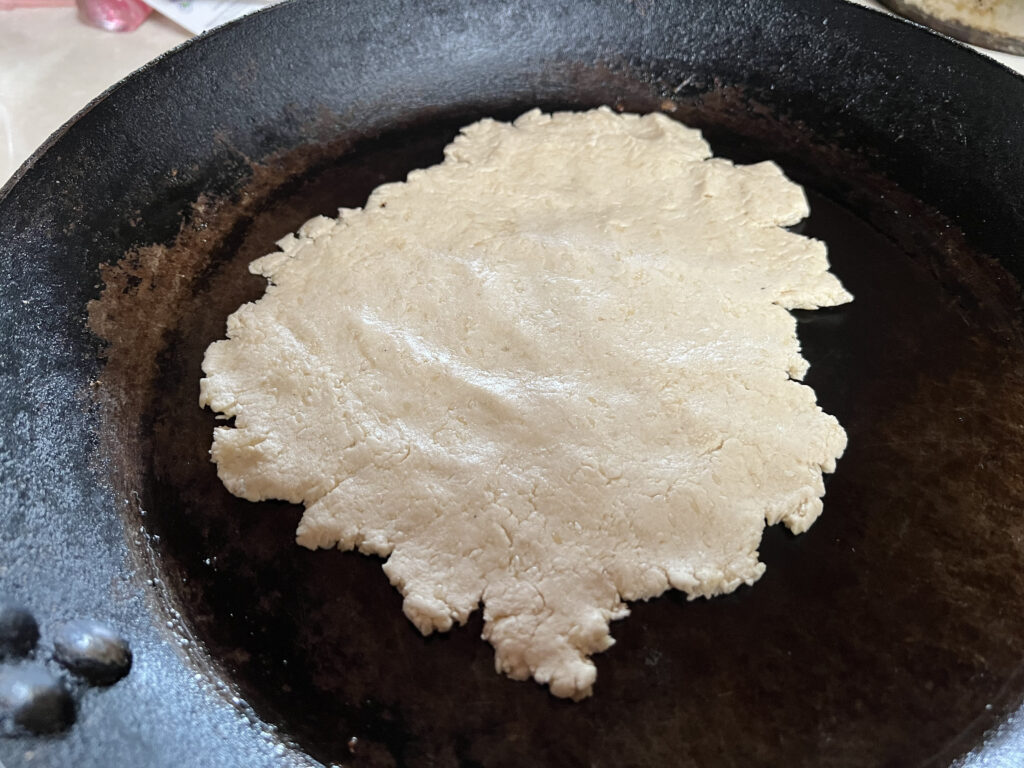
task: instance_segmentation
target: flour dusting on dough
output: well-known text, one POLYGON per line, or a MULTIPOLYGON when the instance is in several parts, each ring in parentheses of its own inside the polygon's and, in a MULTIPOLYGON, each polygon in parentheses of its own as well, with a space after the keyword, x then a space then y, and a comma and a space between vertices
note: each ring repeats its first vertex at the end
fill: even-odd
POLYGON ((405 598, 404 612, 423 633, 449 629, 483 604, 486 637, 496 649, 496 667, 516 679, 534 678, 562 698, 589 696, 597 674, 590 656, 613 645, 608 623, 629 614, 624 601, 649 599, 673 587, 693 597, 726 593, 757 580, 764 570, 757 551, 766 521, 804 532, 822 511, 823 480, 845 448, 846 433, 799 380, 806 371, 789 309, 838 305, 852 298, 830 273, 824 244, 785 230, 808 214, 805 196, 772 162, 740 167, 713 157, 699 133, 658 114, 622 116, 604 108, 584 113, 527 113, 511 124, 485 119, 466 128, 445 151, 445 162, 373 191, 364 209, 342 209, 337 220, 316 217, 249 268, 270 281, 264 298, 243 306, 228 319, 228 338, 209 346, 199 401, 235 423, 216 429, 211 455, 228 490, 249 500, 282 499, 307 507, 296 537, 304 547, 341 547, 387 558, 384 570, 405 598))

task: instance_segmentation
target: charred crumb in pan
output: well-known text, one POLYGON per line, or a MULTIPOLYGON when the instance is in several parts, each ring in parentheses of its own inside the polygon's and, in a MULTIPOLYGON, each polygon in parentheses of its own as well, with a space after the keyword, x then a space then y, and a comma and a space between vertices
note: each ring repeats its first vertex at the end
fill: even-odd
MULTIPOLYGON (((1024 580, 1017 565, 1024 554, 1024 482, 1014 468, 1024 464, 1024 390, 1018 283, 993 260, 976 252, 950 222, 871 170, 871 162, 822 144, 801 127, 750 104, 736 88, 683 97, 666 86, 641 86, 622 77, 618 101, 629 111, 661 110, 705 130, 717 152, 741 161, 776 158, 792 177, 838 201, 862 221, 822 203, 807 226, 810 236, 866 237, 876 256, 861 265, 833 247, 833 267, 856 295, 864 313, 835 319, 843 341, 826 346, 809 321, 800 330, 824 408, 838 415, 850 433, 850 449, 829 486, 830 510, 803 544, 781 535, 767 536, 761 554, 771 567, 754 600, 742 593, 719 603, 662 601, 638 606, 602 670, 603 696, 587 704, 587 729, 568 717, 564 708, 494 676, 492 654, 477 639, 479 622, 425 645, 400 614, 400 603, 372 560, 334 553, 327 559, 295 548, 290 538, 302 510, 283 504, 250 505, 231 498, 221 486, 207 455, 214 418, 196 406, 199 365, 205 345, 222 335, 225 316, 264 289, 245 266, 313 214, 334 212, 341 189, 351 206, 380 182, 434 161, 456 126, 478 114, 434 115, 422 131, 363 145, 354 161, 341 144, 308 149, 254 166, 251 180, 231 199, 201 200, 173 244, 139 249, 105 270, 106 290, 90 311, 90 326, 109 343, 99 396, 104 423, 101 449, 126 492, 141 492, 146 519, 129 510, 127 528, 160 534, 159 564, 149 563, 148 545, 133 547, 143 570, 167 583, 167 596, 208 651, 192 657, 210 676, 231 679, 264 720, 276 722, 321 761, 351 759, 348 743, 355 735, 362 765, 553 762, 584 754, 632 755, 638 764, 714 763, 724 742, 736 746, 738 764, 806 764, 816 754, 862 763, 951 761, 1020 701, 1014 676, 1024 651, 1024 616, 1004 609, 1024 599, 1024 580)), ((579 73, 581 104, 541 106, 593 106, 612 75, 579 73)))

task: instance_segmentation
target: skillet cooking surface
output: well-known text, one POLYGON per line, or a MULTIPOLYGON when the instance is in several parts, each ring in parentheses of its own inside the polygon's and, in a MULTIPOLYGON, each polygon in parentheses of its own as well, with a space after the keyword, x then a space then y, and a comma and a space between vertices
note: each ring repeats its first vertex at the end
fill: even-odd
POLYGON ((1024 693, 1022 355, 1016 243, 1024 241, 1024 81, 932 35, 851 7, 782 0, 763 3, 543 3, 374 6, 311 1, 283 6, 216 33, 148 67, 84 114, 0 199, 3 352, 3 587, 40 616, 44 640, 59 620, 89 614, 127 629, 137 657, 125 682, 85 694, 68 737, 0 741, 0 756, 10 764, 41 764, 265 765, 316 761, 357 765, 947 765, 962 755, 1020 762, 1020 736, 991 734, 1019 708, 1024 693), (829 482, 824 516, 801 538, 769 528, 761 552, 769 570, 757 585, 724 598, 690 603, 670 593, 611 626, 618 645, 595 658, 600 673, 594 698, 578 705, 556 700, 534 683, 515 683, 495 674, 478 618, 450 634, 423 640, 406 620, 377 560, 347 553, 304 551, 291 542, 301 510, 285 504, 249 504, 227 495, 206 457, 214 418, 196 407, 200 357, 233 309, 263 292, 244 266, 309 217, 360 203, 374 186, 434 162, 459 126, 484 115, 511 117, 530 107, 585 108, 604 103, 639 112, 660 109, 704 130, 718 152, 743 162, 772 158, 811 190, 812 214, 803 231, 828 241, 834 270, 857 297, 852 306, 800 315, 800 333, 820 403, 847 427, 851 445, 829 482))

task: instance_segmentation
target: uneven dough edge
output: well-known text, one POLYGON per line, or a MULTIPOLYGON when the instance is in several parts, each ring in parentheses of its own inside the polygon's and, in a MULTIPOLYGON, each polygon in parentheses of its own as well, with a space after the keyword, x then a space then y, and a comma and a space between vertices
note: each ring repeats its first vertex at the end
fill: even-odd
MULTIPOLYGON (((394 238, 396 215, 417 190, 437 181, 442 190, 462 173, 480 168, 493 175, 500 172, 524 134, 558 130, 570 135, 582 117, 574 113, 543 114, 534 109, 510 125, 485 120, 466 128, 446 150, 444 164, 411 173, 406 183, 383 185, 371 195, 364 209, 343 210, 338 221, 318 216, 279 242, 280 251, 252 262, 250 270, 269 279, 267 296, 231 315, 227 340, 212 344, 204 360, 199 403, 235 420, 235 427, 217 428, 211 455, 228 490, 250 500, 281 498, 308 507, 297 530, 297 543, 310 548, 337 546, 389 558, 383 569, 405 598, 404 612, 423 633, 447 630, 484 604, 485 637, 496 647, 496 669, 516 679, 532 678, 549 685, 553 695, 578 699, 590 695, 597 671, 590 656, 613 645, 608 623, 629 614, 622 597, 647 600, 675 588, 694 598, 726 593, 756 581, 765 571, 756 554, 763 524, 785 523, 795 534, 806 531, 822 511, 822 472, 832 472, 847 443, 842 427, 815 404, 805 415, 816 431, 813 456, 791 469, 798 485, 744 517, 760 516, 760 527, 720 566, 655 561, 641 568, 609 558, 588 566, 561 562, 553 573, 568 580, 554 589, 550 573, 534 583, 519 577, 544 564, 546 555, 518 539, 519 527, 531 525, 528 494, 498 486, 478 489, 481 522, 475 541, 460 542, 458 529, 448 529, 435 517, 408 505, 407 518, 378 520, 386 487, 401 463, 419 454, 379 453, 355 472, 343 472, 327 482, 306 476, 312 449, 298 459, 288 458, 290 444, 260 420, 264 411, 277 407, 282 385, 270 397, 257 386, 268 376, 265 366, 254 372, 236 358, 271 335, 282 334, 278 363, 299 378, 322 382, 341 373, 303 370, 296 327, 270 325, 260 330, 269 307, 279 308, 289 292, 332 259, 322 255, 363 227, 394 238), (436 528, 450 552, 421 551, 416 534, 436 528), (422 561, 443 563, 441 579, 422 561), (518 572, 512 559, 522 556, 530 568, 518 572), (507 552, 495 554, 502 541, 507 552)), ((621 139, 628 152, 644 153, 643 142, 667 142, 673 163, 707 166, 710 170, 701 183, 708 200, 729 193, 728 177, 734 176, 747 201, 763 183, 772 191, 742 225, 745 232, 776 231, 808 214, 804 194, 771 163, 742 167, 712 157, 699 134, 661 115, 618 115, 605 108, 592 112, 599 145, 606 132, 621 139)), ((823 246, 787 232, 778 241, 794 255, 777 265, 780 275, 799 275, 772 303, 785 309, 834 306, 853 299, 829 270, 823 246)), ((796 379, 807 369, 794 337, 779 370, 796 379)), ((742 294, 753 270, 748 263, 736 257, 736 290, 742 294)), ((362 434, 344 450, 355 454, 378 437, 362 434)), ((341 247, 345 261, 368 257, 341 247)), ((736 450, 725 450, 726 460, 743 463, 736 450)), ((316 432, 316 425, 303 425, 298 434, 316 432)), ((332 435, 324 435, 319 443, 331 445, 332 435)), ((397 498, 387 512, 403 506, 397 498)))

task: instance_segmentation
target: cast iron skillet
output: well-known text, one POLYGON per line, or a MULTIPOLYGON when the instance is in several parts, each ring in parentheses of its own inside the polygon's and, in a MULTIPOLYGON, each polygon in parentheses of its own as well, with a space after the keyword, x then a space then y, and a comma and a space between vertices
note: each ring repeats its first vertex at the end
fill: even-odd
POLYGON ((30 605, 41 619, 44 645, 59 620, 89 615, 121 627, 133 642, 136 666, 124 682, 83 692, 75 727, 65 736, 0 741, 6 765, 152 766, 316 764, 431 766, 815 766, 1020 765, 1024 744, 1015 716, 1024 694, 1024 414, 1019 294, 1024 236, 1024 80, 940 37, 850 5, 810 0, 408 2, 308 0, 277 7, 185 46, 126 80, 53 138, 0 195, 0 375, 2 386, 0 582, 5 596, 30 605), (511 117, 531 107, 586 108, 602 104, 639 112, 659 109, 705 129, 717 151, 744 162, 772 157, 810 190, 813 213, 804 231, 828 240, 835 271, 858 298, 847 308, 801 316, 800 332, 821 404, 845 423, 851 446, 829 482, 825 516, 801 538, 771 529, 761 549, 769 570, 760 583, 726 598, 691 603, 667 594, 612 627, 619 644, 599 658, 596 697, 578 705, 555 700, 541 687, 496 676, 478 619, 446 636, 422 639, 407 622, 376 561, 358 555, 300 550, 291 541, 300 510, 284 504, 247 504, 225 493, 206 457, 214 417, 196 407, 199 361, 230 311, 263 291, 244 265, 310 216, 359 203, 373 186, 435 161, 460 125, 482 116, 511 117))

